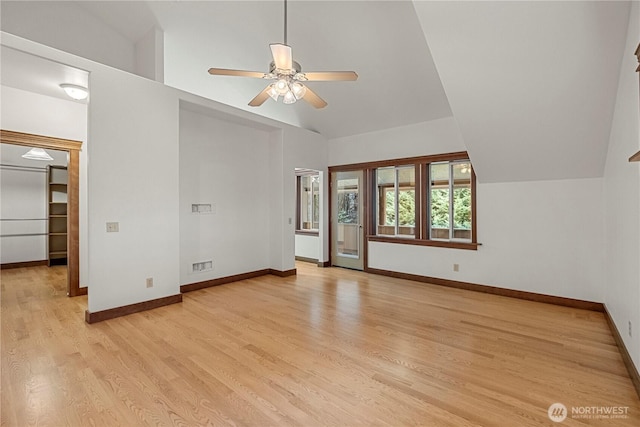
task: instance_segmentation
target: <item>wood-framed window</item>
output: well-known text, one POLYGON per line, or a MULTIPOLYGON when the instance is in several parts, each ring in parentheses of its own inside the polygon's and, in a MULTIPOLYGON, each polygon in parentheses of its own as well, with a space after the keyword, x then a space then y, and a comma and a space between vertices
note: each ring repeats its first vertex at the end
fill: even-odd
POLYGON ((318 235, 319 231, 320 201, 320 181, 318 173, 309 173, 296 176, 297 198, 296 234, 303 234, 318 235))
POLYGON ((403 238, 416 238, 416 229, 417 209, 420 205, 416 203, 416 165, 406 165, 404 166, 394 166, 378 168, 375 171, 376 193, 376 235, 403 238))
POLYGON ((371 202, 369 227, 366 240, 395 243, 477 250, 476 194, 476 179, 472 165, 466 151, 446 154, 375 162, 360 165, 369 173, 371 188, 367 189, 371 202))

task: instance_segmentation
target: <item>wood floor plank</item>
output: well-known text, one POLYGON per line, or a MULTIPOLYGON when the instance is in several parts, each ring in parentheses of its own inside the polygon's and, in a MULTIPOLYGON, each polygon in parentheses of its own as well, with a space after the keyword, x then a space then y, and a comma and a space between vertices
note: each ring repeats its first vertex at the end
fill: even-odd
POLYGON ((65 267, 29 267, 1 271, 1 426, 131 426, 142 425, 192 426, 396 426, 415 425, 442 426, 552 426, 546 412, 557 401, 571 407, 628 407, 626 419, 567 418, 561 426, 637 426, 640 422, 640 404, 603 314, 334 268, 321 268, 302 262, 297 264, 298 275, 289 277, 263 276, 185 294, 182 303, 89 325, 84 322, 87 296, 67 298, 65 267))

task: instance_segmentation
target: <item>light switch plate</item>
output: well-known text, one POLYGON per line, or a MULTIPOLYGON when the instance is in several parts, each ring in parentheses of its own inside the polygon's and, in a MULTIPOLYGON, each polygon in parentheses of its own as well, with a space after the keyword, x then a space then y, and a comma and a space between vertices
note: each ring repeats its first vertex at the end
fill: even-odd
POLYGON ((117 222, 107 222, 106 225, 106 231, 109 232, 119 232, 119 223, 117 222))

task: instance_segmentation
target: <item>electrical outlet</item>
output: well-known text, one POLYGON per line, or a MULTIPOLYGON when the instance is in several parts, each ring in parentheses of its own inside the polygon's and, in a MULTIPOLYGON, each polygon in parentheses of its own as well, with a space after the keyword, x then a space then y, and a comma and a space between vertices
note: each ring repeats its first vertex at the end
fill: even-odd
POLYGON ((119 223, 117 222, 107 222, 106 225, 106 231, 109 232, 119 232, 119 223))
POLYGON ((146 281, 146 287, 149 288, 153 287, 153 278, 147 278, 146 281))
POLYGON ((453 271, 455 272, 459 272, 459 264, 455 263, 457 264, 453 264, 453 271))
POLYGON ((628 321, 628 331, 629 337, 632 337, 632 325, 631 321, 628 321))

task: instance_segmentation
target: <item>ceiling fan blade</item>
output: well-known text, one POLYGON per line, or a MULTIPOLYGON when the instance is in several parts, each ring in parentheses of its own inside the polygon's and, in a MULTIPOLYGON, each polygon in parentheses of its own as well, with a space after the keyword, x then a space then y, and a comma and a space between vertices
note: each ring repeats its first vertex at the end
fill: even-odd
POLYGON ((255 97, 250 101, 248 105, 254 107, 261 106, 269 97, 268 91, 270 87, 270 85, 269 85, 255 97))
POLYGON ((358 79, 357 73, 350 71, 336 71, 332 72, 331 71, 327 72, 305 72, 303 73, 308 81, 354 81, 358 79))
POLYGON ((307 86, 306 88, 306 92, 303 98, 306 101, 314 107, 318 109, 319 109, 323 108, 327 106, 327 102, 325 101, 321 98, 307 86))
POLYGON ((218 75, 233 76, 248 77, 263 78, 265 75, 265 73, 254 71, 250 71, 230 69, 215 68, 211 68, 207 71, 212 75, 218 75))
POLYGON ((273 58, 276 68, 286 70, 291 70, 293 66, 291 47, 283 44, 270 44, 271 49, 273 58))

